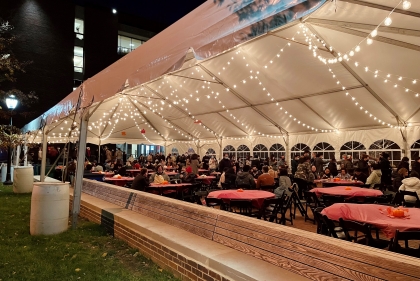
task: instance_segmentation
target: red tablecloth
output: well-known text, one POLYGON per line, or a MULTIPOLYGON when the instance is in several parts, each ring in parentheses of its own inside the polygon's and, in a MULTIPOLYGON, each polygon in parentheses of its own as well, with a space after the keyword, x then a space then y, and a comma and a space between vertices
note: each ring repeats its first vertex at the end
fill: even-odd
POLYGON ((420 230, 420 209, 416 208, 409 208, 409 218, 392 218, 387 216, 386 206, 383 206, 375 204, 361 204, 337 203, 324 209, 321 213, 325 215, 329 218, 338 221, 340 217, 345 220, 351 220, 368 223, 378 228, 389 238, 393 238, 397 229, 401 231, 420 230))
POLYGON ((351 190, 346 190, 347 186, 335 186, 337 187, 323 188, 314 188, 309 192, 315 192, 317 196, 320 196, 324 194, 329 195, 339 195, 349 197, 349 198, 354 197, 361 197, 370 196, 375 197, 383 195, 382 191, 373 189, 362 188, 353 186, 350 186, 351 190))
POLYGON ((139 169, 128 169, 125 171, 129 173, 134 177, 138 174, 139 174, 141 170, 139 169))
POLYGON ((205 177, 197 176, 196 180, 197 179, 203 180, 207 179, 212 180, 216 179, 216 176, 207 176, 205 177))
POLYGON ((333 181, 326 179, 328 180, 314 180, 314 183, 318 185, 319 184, 327 183, 329 184, 333 184, 337 186, 343 185, 346 186, 352 186, 363 185, 363 182, 358 181, 354 182, 356 181, 347 180, 333 181))
POLYGON ((205 174, 209 172, 209 170, 205 169, 198 169, 198 173, 201 174, 205 174))
POLYGON ((179 191, 186 186, 191 186, 191 184, 189 183, 170 184, 159 184, 151 183, 150 186, 153 187, 162 188, 169 187, 173 187, 177 189, 177 191, 179 191))
POLYGON ((105 177, 111 177, 115 175, 114 173, 108 172, 92 172, 92 174, 100 174, 104 176, 105 177))
POLYGON ((275 197, 274 193, 269 192, 265 191, 255 190, 244 190, 243 192, 239 192, 236 190, 223 190, 219 191, 214 191, 209 193, 207 197, 210 198, 219 198, 228 203, 231 199, 237 199, 252 200, 252 203, 255 208, 261 209, 263 205, 264 200, 267 198, 273 198, 275 197))
MULTIPOLYGON (((166 172, 164 173, 168 176, 175 176, 179 174, 180 173, 174 172, 166 172)), ((151 173, 148 174, 150 175, 155 174, 155 172, 151 172, 151 173)))
POLYGON ((105 181, 107 181, 111 182, 116 185, 119 186, 125 186, 125 185, 128 181, 132 181, 135 179, 132 177, 123 177, 121 178, 104 178, 105 181))

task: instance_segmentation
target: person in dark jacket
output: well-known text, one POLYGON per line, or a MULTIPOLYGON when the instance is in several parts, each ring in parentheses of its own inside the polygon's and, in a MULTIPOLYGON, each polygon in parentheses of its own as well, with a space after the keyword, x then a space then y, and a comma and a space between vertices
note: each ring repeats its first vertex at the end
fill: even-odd
POLYGON ((398 192, 399 188, 403 183, 402 184, 402 180, 408 177, 408 169, 404 168, 400 168, 402 169, 399 169, 394 179, 393 184, 393 190, 394 192, 398 192))
POLYGON ((397 172, 398 171, 402 168, 405 168, 408 172, 409 168, 409 158, 407 157, 403 157, 397 168, 397 172))
POLYGON ((419 175, 420 173, 420 157, 417 157, 415 161, 412 165, 412 171, 414 171, 418 173, 419 175))
POLYGON ((204 157, 203 155, 202 161, 203 169, 204 169, 208 170, 209 168, 209 163, 210 157, 208 152, 207 151, 204 157))
POLYGON ((145 191, 146 188, 150 186, 149 181, 147 173, 148 172, 146 168, 142 168, 140 172, 135 178, 132 184, 131 188, 137 190, 141 191, 145 191))
POLYGON ((292 175, 294 175, 296 173, 298 165, 299 165, 299 155, 295 155, 293 160, 291 162, 292 175))
POLYGON ((382 185, 387 186, 392 185, 392 179, 391 181, 392 174, 392 170, 391 165, 389 159, 389 154, 384 152, 382 154, 382 158, 380 164, 382 174, 381 179, 381 184, 384 184, 382 185))
POLYGON ((316 172, 319 176, 320 175, 322 174, 324 169, 323 168, 324 164, 326 164, 329 162, 324 160, 323 159, 323 153, 320 152, 318 153, 317 154, 313 164, 316 168, 316 172))
POLYGON ((254 177, 249 173, 250 167, 251 166, 246 165, 243 167, 243 171, 239 173, 238 174, 236 178, 236 186, 249 186, 250 189, 255 189, 256 185, 254 177))
POLYGON ((328 163, 328 168, 333 176, 334 177, 336 177, 338 174, 337 163, 335 158, 332 158, 330 161, 329 165, 328 163))
POLYGON ((363 182, 365 185, 368 176, 362 172, 363 171, 359 168, 356 168, 355 171, 353 178, 355 180, 363 182))
POLYGON ((231 186, 235 186, 236 182, 235 184, 236 178, 236 174, 233 168, 231 166, 229 169, 228 167, 225 173, 225 183, 231 186))
POLYGON ((225 154, 223 159, 220 161, 219 166, 219 172, 223 172, 225 167, 230 168, 232 167, 231 162, 229 158, 229 155, 227 154, 225 154))
POLYGON ((363 173, 366 175, 369 175, 369 156, 365 154, 364 154, 359 161, 357 166, 361 171, 363 173))
POLYGON ((181 178, 183 183, 194 183, 196 178, 197 178, 197 174, 194 174, 193 171, 192 167, 188 167, 185 169, 185 173, 181 176, 183 177, 181 178))

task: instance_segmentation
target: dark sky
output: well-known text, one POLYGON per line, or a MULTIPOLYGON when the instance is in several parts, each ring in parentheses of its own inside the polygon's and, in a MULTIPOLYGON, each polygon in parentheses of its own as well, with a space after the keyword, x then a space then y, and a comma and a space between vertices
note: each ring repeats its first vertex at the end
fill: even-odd
POLYGON ((113 8, 122 13, 130 14, 148 19, 169 26, 205 2, 202 0, 188 0, 184 1, 164 0, 147 0, 149 1, 141 0, 74 0, 74 3, 83 5, 87 4, 104 7, 113 8))

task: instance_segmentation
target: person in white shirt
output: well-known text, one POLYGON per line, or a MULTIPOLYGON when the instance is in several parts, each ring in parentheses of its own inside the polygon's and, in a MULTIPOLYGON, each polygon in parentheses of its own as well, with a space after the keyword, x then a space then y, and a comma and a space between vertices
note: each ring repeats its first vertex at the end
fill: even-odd
MULTIPOLYGON (((417 172, 413 171, 412 171, 409 178, 404 179, 402 180, 402 184, 399 188, 399 191, 409 191, 416 192, 419 198, 420 198, 420 176, 417 172)), ((408 202, 416 202, 416 198, 414 196, 404 195, 404 200, 408 202)))

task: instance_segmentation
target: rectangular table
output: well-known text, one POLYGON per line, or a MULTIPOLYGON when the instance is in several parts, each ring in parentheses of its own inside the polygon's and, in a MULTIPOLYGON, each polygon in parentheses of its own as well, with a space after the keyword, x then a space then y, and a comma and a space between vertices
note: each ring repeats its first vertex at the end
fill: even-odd
POLYGON ((381 230, 388 238, 393 238, 397 229, 400 231, 405 231, 420 230, 420 209, 416 208, 409 208, 409 218, 393 218, 388 216, 386 209, 388 206, 373 204, 361 204, 341 203, 337 203, 324 209, 321 213, 331 219, 337 221, 341 218, 344 220, 351 220, 369 224, 374 226, 381 230))

